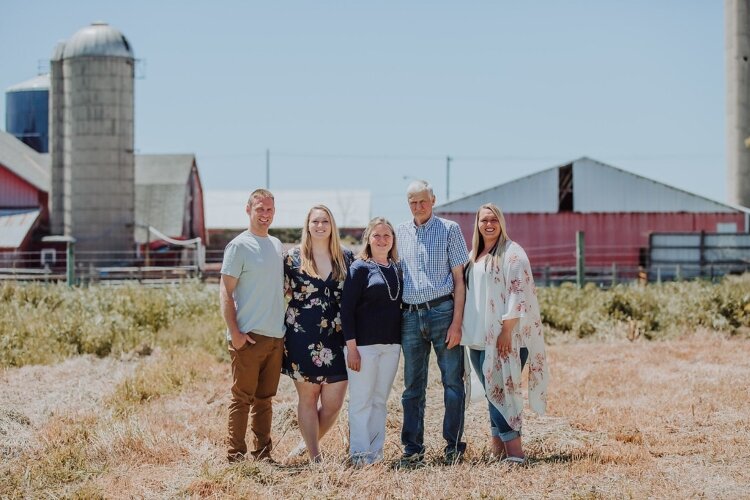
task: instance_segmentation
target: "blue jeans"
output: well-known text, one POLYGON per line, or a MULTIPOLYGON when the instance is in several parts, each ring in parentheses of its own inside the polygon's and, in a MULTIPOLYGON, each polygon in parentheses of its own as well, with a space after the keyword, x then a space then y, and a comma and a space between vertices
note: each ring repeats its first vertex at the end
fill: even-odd
MULTIPOLYGON (((492 403, 488 401, 489 413, 491 428, 491 436, 498 437, 505 443, 521 436, 520 431, 516 431, 511 428, 500 412, 492 403)), ((483 386, 486 390, 485 378, 482 369, 485 357, 485 351, 481 350, 469 349, 470 360, 483 386)), ((521 360, 522 370, 525 365, 528 357, 528 348, 520 348, 519 353, 521 360)))
POLYGON ((405 454, 424 453, 424 419, 430 350, 431 344, 436 355, 444 391, 444 402, 443 437, 447 443, 445 451, 464 451, 466 446, 461 440, 464 425, 465 393, 463 380, 464 366, 464 358, 463 349, 459 346, 447 350, 446 336, 453 317, 453 300, 448 300, 428 310, 412 311, 402 311, 402 347, 404 355, 404 380, 405 388, 402 396, 403 420, 401 438, 405 454))

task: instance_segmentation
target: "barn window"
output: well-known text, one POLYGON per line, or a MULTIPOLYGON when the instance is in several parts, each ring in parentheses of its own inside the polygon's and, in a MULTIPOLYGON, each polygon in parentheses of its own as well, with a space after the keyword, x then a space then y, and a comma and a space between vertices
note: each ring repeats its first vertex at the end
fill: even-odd
POLYGON ((737 222, 718 222, 716 225, 716 233, 737 233, 737 222))
POLYGON ((573 212, 573 165, 570 164, 565 166, 559 167, 559 212, 573 212))

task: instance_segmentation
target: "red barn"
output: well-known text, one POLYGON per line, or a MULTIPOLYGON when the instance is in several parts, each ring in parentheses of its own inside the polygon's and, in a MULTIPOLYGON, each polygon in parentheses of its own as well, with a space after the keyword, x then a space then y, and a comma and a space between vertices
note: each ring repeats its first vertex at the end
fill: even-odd
MULTIPOLYGON (((48 196, 50 185, 50 166, 48 154, 40 154, 10 134, 0 131, 0 267, 18 266, 27 267, 37 267, 41 265, 39 255, 29 255, 45 247, 56 246, 41 243, 41 237, 49 233, 49 219, 48 196)), ((205 226, 203 192, 195 156, 191 154, 177 155, 135 155, 135 218, 136 222, 135 243, 140 244, 150 241, 153 247, 166 247, 165 242, 157 241, 146 235, 145 227, 151 226, 172 239, 183 240, 199 237, 207 244, 207 232, 205 226)))
POLYGON ((48 199, 49 179, 49 164, 47 155, 42 155, 13 136, 4 132, 0 132, 0 267, 4 267, 8 262, 25 260, 24 254, 34 249, 34 232, 46 229, 49 224, 48 199))
POLYGON ((705 198, 585 157, 567 164, 551 168, 436 207, 435 212, 460 224, 465 238, 470 245, 476 211, 482 204, 492 202, 501 208, 505 216, 509 236, 525 248, 535 269, 547 266, 575 266, 576 231, 585 232, 585 260, 587 267, 619 266, 633 268, 647 265, 650 234, 658 232, 750 232, 750 210, 705 198))

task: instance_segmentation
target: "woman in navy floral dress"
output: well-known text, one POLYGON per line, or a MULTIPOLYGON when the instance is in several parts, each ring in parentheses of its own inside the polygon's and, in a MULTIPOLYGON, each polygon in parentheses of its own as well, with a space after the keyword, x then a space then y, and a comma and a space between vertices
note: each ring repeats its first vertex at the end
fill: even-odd
POLYGON ((300 245, 290 250, 285 258, 284 267, 286 289, 289 300, 286 316, 285 350, 282 371, 293 379, 299 396, 298 409, 298 422, 305 445, 311 460, 320 461, 319 441, 337 419, 347 390, 347 373, 343 350, 344 343, 340 315, 340 306, 344 280, 353 258, 351 251, 342 248, 334 219, 329 209, 323 205, 316 205, 308 213, 300 245))

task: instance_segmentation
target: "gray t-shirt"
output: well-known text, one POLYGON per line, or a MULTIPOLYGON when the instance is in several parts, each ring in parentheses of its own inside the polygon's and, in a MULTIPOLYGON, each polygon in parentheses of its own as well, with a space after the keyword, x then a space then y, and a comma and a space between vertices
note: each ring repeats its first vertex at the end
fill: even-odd
MULTIPOLYGON (((254 332, 269 337, 280 338, 284 337, 284 326, 285 304, 283 292, 283 273, 282 244, 277 238, 270 236, 266 237, 256 236, 249 231, 245 231, 233 239, 225 249, 221 273, 234 277, 239 280, 233 294, 234 301, 237 311, 237 320, 240 331, 244 333, 254 332)), ((231 335, 227 329, 227 339, 231 341, 231 335)))

